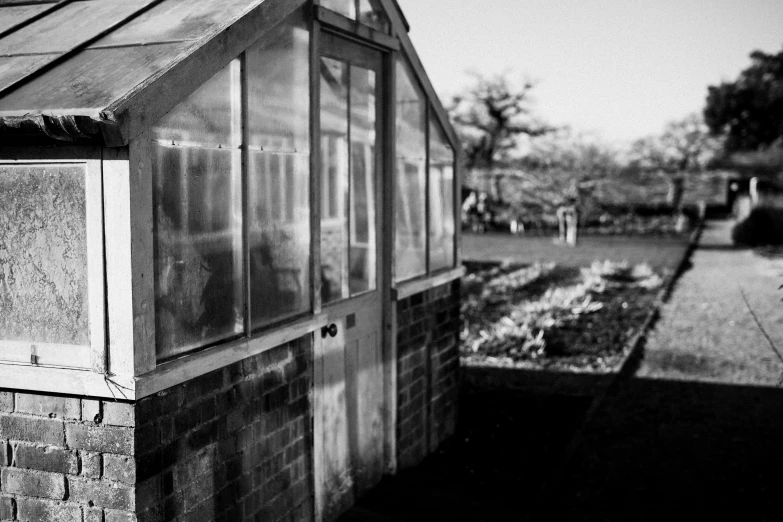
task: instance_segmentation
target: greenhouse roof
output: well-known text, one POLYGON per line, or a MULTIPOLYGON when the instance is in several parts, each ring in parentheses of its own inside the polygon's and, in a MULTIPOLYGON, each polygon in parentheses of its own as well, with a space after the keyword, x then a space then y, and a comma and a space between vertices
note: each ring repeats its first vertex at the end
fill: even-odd
MULTIPOLYGON (((23 134, 45 133, 51 136, 105 133, 113 125, 126 102, 164 73, 262 4, 282 4, 274 0, 64 0, 60 1, 0 0, 0 132, 23 134)), ((303 2, 295 0, 288 12, 303 2)))
MULTIPOLYGON (((109 146, 126 145, 253 43, 266 31, 306 4, 308 0, 0 0, 0 144, 25 144, 40 141, 99 142, 109 146)), ((410 28, 396 0, 378 0, 383 4, 406 54, 418 73, 444 124, 448 127, 448 120, 406 34, 410 28)))

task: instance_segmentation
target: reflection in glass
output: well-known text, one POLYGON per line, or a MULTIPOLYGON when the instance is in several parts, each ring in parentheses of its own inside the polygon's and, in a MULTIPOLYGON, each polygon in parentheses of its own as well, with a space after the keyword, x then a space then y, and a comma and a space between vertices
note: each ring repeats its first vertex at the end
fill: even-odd
POLYGON ((376 235, 375 178, 376 160, 375 156, 376 134, 376 77, 373 71, 328 58, 321 58, 321 132, 322 192, 321 249, 322 302, 326 304, 376 288, 376 235))
POLYGON ((454 266, 454 237, 455 231, 454 208, 454 166, 455 158, 454 153, 439 124, 431 119, 430 126, 429 171, 430 181, 429 187, 430 207, 430 271, 454 266))
POLYGON ((322 205, 321 228, 321 258, 322 302, 326 304, 350 296, 348 272, 348 230, 347 209, 349 178, 348 111, 349 68, 347 63, 328 58, 320 58, 321 123, 322 205))
POLYGON ((351 19, 356 20, 356 5, 355 0, 321 0, 321 6, 336 12, 351 19))
POLYGON ((380 31, 385 32, 389 32, 389 23, 383 10, 378 0, 359 0, 357 9, 359 22, 380 31))
POLYGON ((248 156, 248 232, 250 264, 250 308, 252 329, 258 328, 310 310, 310 280, 309 273, 310 251, 309 169, 309 34, 301 12, 299 11, 246 52, 246 65, 248 100, 247 130, 248 156))
POLYGON ((351 221, 350 256, 350 291, 352 295, 375 288, 376 280, 376 248, 375 167, 376 119, 375 72, 351 65, 350 129, 351 141, 351 208, 350 217, 351 221))
POLYGON ((373 28, 379 31, 388 33, 390 25, 381 4, 378 0, 322 0, 321 5, 326 8, 336 12, 352 20, 357 20, 362 24, 373 28))
POLYGON ((242 228, 239 78, 239 62, 234 61, 176 107, 153 127, 154 170, 156 333, 158 358, 167 358, 242 334, 244 317, 242 262, 242 228))
POLYGON ((407 64, 400 60, 397 64, 396 78, 396 176, 395 215, 396 225, 395 248, 395 281, 401 281, 422 275, 426 272, 426 209, 425 205, 426 181, 426 106, 425 99, 415 84, 414 77, 407 64))
POLYGON ((231 97, 232 89, 238 89, 239 66, 237 60, 208 81, 160 120, 153 128, 153 136, 155 140, 169 142, 168 145, 204 147, 237 148, 241 142, 239 107, 234 107, 237 101, 231 97))

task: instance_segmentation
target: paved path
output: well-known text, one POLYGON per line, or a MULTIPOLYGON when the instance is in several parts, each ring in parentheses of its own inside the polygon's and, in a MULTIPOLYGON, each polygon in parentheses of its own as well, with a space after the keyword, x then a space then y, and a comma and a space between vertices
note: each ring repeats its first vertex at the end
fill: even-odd
POLYGON ((783 520, 783 392, 778 385, 783 366, 749 311, 742 294, 775 344, 783 348, 783 305, 777 290, 783 275, 782 261, 762 258, 750 251, 732 249, 728 241, 730 222, 710 223, 693 258, 693 268, 683 275, 646 345, 644 357, 635 376, 612 391, 588 425, 581 443, 549 500, 541 507, 547 518, 569 520, 783 520))

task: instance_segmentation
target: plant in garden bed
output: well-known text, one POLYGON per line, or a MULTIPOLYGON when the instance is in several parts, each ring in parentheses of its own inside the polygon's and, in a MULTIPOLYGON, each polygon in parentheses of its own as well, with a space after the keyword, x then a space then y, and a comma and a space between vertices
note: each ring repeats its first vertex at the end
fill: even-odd
POLYGON ((576 371, 610 371, 622 360, 623 349, 632 335, 641 327, 663 281, 661 276, 645 264, 633 266, 627 264, 606 261, 579 268, 557 266, 553 263, 516 267, 501 266, 469 274, 465 279, 465 295, 462 308, 465 325, 462 335, 462 359, 466 365, 517 366, 531 368, 555 368, 576 371))

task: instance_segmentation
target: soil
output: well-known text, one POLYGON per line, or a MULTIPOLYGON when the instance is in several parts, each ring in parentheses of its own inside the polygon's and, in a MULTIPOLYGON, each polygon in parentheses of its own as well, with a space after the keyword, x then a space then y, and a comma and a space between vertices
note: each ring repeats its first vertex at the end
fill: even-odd
POLYGON ((626 264, 603 262, 581 267, 554 265, 494 265, 470 263, 463 287, 462 365, 605 373, 614 371, 622 361, 629 341, 638 332, 655 303, 657 292, 663 281, 663 276, 646 265, 630 266, 626 264))

